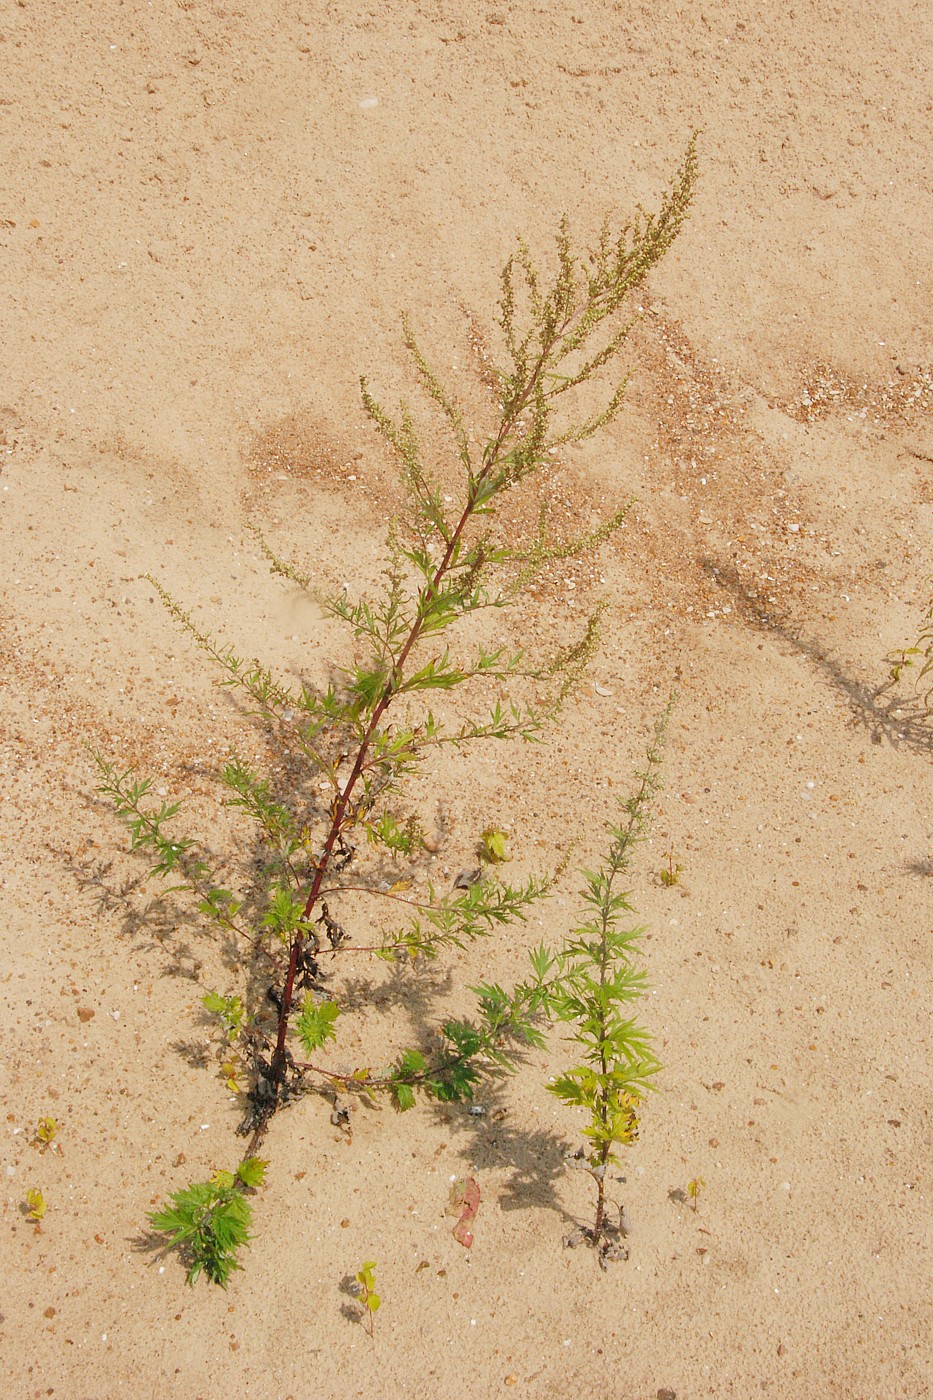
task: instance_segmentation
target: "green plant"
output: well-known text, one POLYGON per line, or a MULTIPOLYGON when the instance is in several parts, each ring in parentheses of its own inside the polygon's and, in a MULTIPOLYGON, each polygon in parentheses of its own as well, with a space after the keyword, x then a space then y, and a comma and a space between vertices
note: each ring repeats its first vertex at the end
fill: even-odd
POLYGON ((665 887, 670 888, 676 886, 679 882, 679 877, 684 867, 679 863, 675 863, 673 851, 666 852, 667 865, 661 868, 659 872, 659 878, 661 882, 665 887))
POLYGON ((34 1188, 29 1188, 25 1194, 25 1202, 28 1208, 26 1219, 38 1224, 44 1217, 47 1211, 47 1204, 41 1190, 34 1188))
POLYGON ((375 1290, 375 1277, 376 1261, 369 1261, 364 1263, 355 1276, 355 1295, 365 1308, 370 1337, 374 1339, 374 1315, 381 1305, 381 1298, 375 1290))
POLYGON ((589 1173, 597 1186, 593 1226, 581 1226, 567 1238, 572 1246, 585 1241, 594 1247, 603 1269, 609 1259, 626 1257, 622 1211, 616 1224, 608 1220, 606 1182, 608 1167, 619 1163, 615 1148, 632 1145, 637 1139, 640 1107, 660 1066, 651 1050, 649 1034, 625 1009, 645 992, 645 974, 634 961, 642 929, 622 926, 632 907, 627 893, 618 886, 630 869, 634 848, 644 837, 650 818, 650 805, 660 785, 663 740, 671 709, 670 703, 657 729, 635 792, 623 802, 624 822, 608 828, 611 841, 605 861, 597 870, 584 872, 584 917, 558 955, 539 948, 533 957, 537 985, 548 989, 544 1003, 549 1016, 572 1026, 572 1038, 583 1051, 583 1061, 555 1079, 548 1087, 565 1104, 587 1110, 590 1120, 583 1129, 590 1150, 580 1149, 571 1161, 589 1173))
MULTIPOLYGON (((442 890, 426 874, 424 827, 410 805, 406 780, 442 746, 460 749, 483 740, 537 739, 558 713, 597 643, 599 607, 576 640, 556 655, 533 664, 521 648, 453 647, 452 628, 483 609, 507 609, 548 564, 599 547, 620 527, 629 507, 624 504, 594 529, 568 542, 549 538, 543 508, 536 534, 524 544, 498 522, 501 508, 564 444, 582 441, 613 420, 621 407, 626 379, 610 384, 601 407, 577 421, 557 420, 567 395, 611 364, 624 346, 632 322, 619 316, 629 295, 666 252, 686 217, 697 173, 693 140, 657 215, 640 214, 614 238, 605 227, 595 247, 581 260, 572 252, 566 219, 557 231, 557 271, 547 283, 523 242, 503 270, 498 321, 503 362, 490 372, 494 399, 484 422, 468 431, 460 406, 431 369, 406 320, 403 335, 418 381, 450 432, 460 481, 429 475, 409 408, 391 417, 361 381, 363 408, 398 460, 407 503, 390 528, 382 592, 358 600, 347 590, 322 599, 301 567, 282 559, 256 532, 273 571, 308 591, 352 634, 350 653, 327 687, 285 685, 265 667, 216 642, 150 575, 148 579, 177 623, 219 669, 220 683, 239 692, 301 773, 286 788, 233 753, 218 775, 228 805, 252 820, 259 839, 236 894, 216 877, 205 852, 192 838, 170 835, 180 804, 152 802, 152 783, 98 755, 99 785, 129 829, 132 848, 148 856, 154 872, 194 898, 200 914, 238 944, 249 965, 241 987, 203 997, 223 1036, 221 1071, 233 1093, 241 1088, 250 1156, 256 1153, 275 1114, 313 1084, 371 1096, 385 1093, 399 1110, 411 1108, 419 1091, 444 1101, 470 1099, 481 1075, 505 1070, 525 1046, 543 1041, 536 1023, 550 993, 540 979, 507 993, 500 985, 481 985, 473 1019, 449 1019, 414 1045, 401 1045, 387 1067, 339 1068, 328 1056, 345 1012, 336 975, 362 953, 401 963, 458 948, 521 920, 550 889, 557 872, 509 884, 496 873, 508 858, 504 833, 491 825, 481 835, 482 866, 442 890), (439 693, 453 699, 469 683, 480 691, 487 713, 442 722, 431 703, 439 693), (405 915, 402 925, 373 928, 358 912, 364 899, 405 915)), ((235 1229, 226 1233, 222 1267, 208 1268, 212 1239, 196 1235, 219 1190, 247 1236, 237 1184, 217 1186, 217 1179, 173 1198, 186 1220, 167 1224, 171 1211, 153 1217, 218 1282, 225 1282, 238 1242, 235 1229)), ((565 958, 568 997, 574 962, 565 958)))
POLYGON ((42 1153, 50 1149, 60 1154, 61 1150, 60 1144, 56 1141, 58 1130, 57 1121, 52 1117, 46 1116, 39 1119, 35 1133, 32 1140, 32 1145, 36 1146, 42 1153))
POLYGON ((242 1267, 237 1259, 237 1252, 249 1242, 253 1208, 245 1193, 263 1184, 267 1163, 257 1158, 247 1158, 240 1163, 235 1173, 220 1170, 207 1182, 196 1183, 171 1195, 171 1206, 149 1214, 149 1220, 155 1231, 168 1237, 169 1247, 179 1247, 188 1265, 187 1282, 192 1285, 202 1270, 212 1282, 226 1287, 231 1272, 242 1267))
POLYGON ((687 1194, 693 1204, 694 1214, 697 1210, 699 1197, 706 1184, 702 1177, 697 1177, 690 1180, 687 1185, 687 1194))
POLYGON ((511 858, 507 853, 508 833, 489 826, 481 833, 479 845, 480 858, 487 863, 496 864, 508 862, 511 858))
MULTIPOLYGON (((918 689, 922 681, 933 672, 933 601, 931 601, 925 615, 915 644, 889 656, 892 663, 890 674, 895 684, 899 681, 904 670, 919 664, 920 668, 917 674, 915 683, 918 689)), ((933 681, 924 692, 925 703, 929 706, 933 692, 933 681)))

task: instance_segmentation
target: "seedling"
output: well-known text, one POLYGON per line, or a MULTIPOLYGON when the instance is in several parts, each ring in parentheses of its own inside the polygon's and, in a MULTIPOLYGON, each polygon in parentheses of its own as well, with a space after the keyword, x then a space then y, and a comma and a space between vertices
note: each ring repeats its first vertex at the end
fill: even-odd
POLYGON ((32 1140, 32 1145, 36 1146, 42 1153, 51 1149, 57 1153, 61 1152, 60 1144, 56 1142, 58 1127, 55 1118, 46 1116, 39 1119, 35 1133, 32 1140))
POLYGON ((247 1158, 239 1164, 235 1173, 219 1170, 208 1182, 196 1183, 170 1196, 172 1206, 150 1214, 149 1219, 155 1231, 168 1236, 168 1246, 180 1248, 188 1264, 187 1281, 191 1286, 202 1271, 213 1282, 226 1287, 231 1272, 242 1267, 236 1257, 238 1250, 249 1242, 252 1208, 244 1193, 263 1184, 267 1163, 257 1158, 247 1158))
POLYGON ((659 872, 659 877, 661 882, 664 886, 669 888, 678 884, 680 874, 682 871, 683 867, 680 863, 675 864, 673 851, 668 851, 665 857, 667 864, 659 872))
MULTIPOLYGON (((920 689, 922 683, 933 674, 933 602, 932 600, 925 614, 915 643, 889 656, 888 660, 892 662, 890 674, 893 681, 898 684, 904 670, 919 666, 915 680, 915 688, 920 689)), ((929 709, 933 703, 933 678, 927 684, 923 693, 924 703, 929 709)))
POLYGON ((356 1275, 356 1296, 365 1308, 370 1337, 374 1340, 374 1315, 381 1305, 381 1300, 379 1294, 375 1292, 375 1260, 364 1263, 356 1275))
POLYGON ((209 1012, 217 1016, 225 1034, 230 1040, 235 1040, 242 1029, 246 1015, 246 1008, 239 996, 223 997, 215 993, 209 993, 202 998, 202 1003, 209 1012))
MULTIPOLYGON (((444 888, 427 877, 425 823, 413 809, 406 779, 440 747, 467 749, 483 740, 538 739, 558 714, 597 645, 599 610, 560 653, 533 661, 521 647, 457 644, 454 628, 479 610, 509 608, 544 568, 601 546, 622 524, 629 508, 624 502, 590 532, 562 541, 550 537, 543 507, 537 531, 524 541, 500 515, 566 444, 584 441, 612 421, 621 409, 626 380, 608 384, 602 406, 584 418, 559 420, 574 391, 616 361, 629 333, 626 300, 670 247, 688 213, 697 172, 694 141, 656 216, 640 213, 614 237, 606 227, 589 255, 574 255, 566 219, 557 230, 556 273, 547 280, 522 242, 501 273, 498 361, 484 376, 495 392, 468 430, 462 409, 431 368, 407 320, 403 334, 417 380, 449 432, 454 467, 430 476, 409 407, 391 416, 362 381, 363 408, 399 462, 406 504, 391 526, 381 592, 359 598, 352 587, 324 597, 301 566, 283 559, 256 533, 273 571, 305 590, 350 633, 349 651, 324 687, 286 685, 257 661, 246 661, 208 635, 156 579, 146 576, 176 622, 273 737, 274 758, 265 772, 233 753, 218 775, 227 803, 255 823, 259 858, 242 860, 231 889, 215 875, 204 847, 174 831, 180 804, 154 802, 151 782, 98 756, 100 786, 130 830, 131 844, 176 891, 192 897, 204 920, 239 945, 245 965, 240 983, 203 997, 224 1035, 222 1071, 229 1089, 246 1088, 242 1132, 256 1155, 276 1114, 314 1085, 350 1095, 386 1095, 399 1111, 412 1107, 419 1092, 442 1101, 470 1100, 481 1076, 511 1067, 522 1047, 543 1043, 536 1020, 553 992, 559 1017, 584 990, 582 942, 564 950, 559 987, 538 981, 508 992, 497 985, 479 986, 476 1015, 420 1029, 417 1045, 398 1045, 389 1065, 375 1069, 365 1052, 353 1070, 330 1055, 354 1009, 342 996, 360 958, 371 954, 401 964, 447 952, 521 921, 551 888, 559 870, 508 883, 498 874, 508 855, 503 831, 490 827, 480 836, 483 864, 444 888), (438 691, 453 715, 460 691, 472 684, 491 697, 443 723, 430 705, 438 691), (276 775, 285 767, 304 769, 284 792, 276 775)), ((152 1222, 190 1255, 189 1282, 200 1272, 224 1284, 249 1231, 248 1203, 226 1173, 174 1195, 172 1210, 157 1213, 152 1222)), ((623 1068, 619 1082, 606 1080, 617 1055, 639 1057, 638 1044, 610 1016, 596 1033, 607 1062, 589 1093, 601 1125, 597 1157, 624 1131, 640 1079, 623 1068)), ((621 950, 609 935, 616 895, 609 896, 604 946, 595 963, 611 988, 621 950)))
POLYGON ((242 1071, 242 1063, 239 1055, 234 1051, 220 1064, 220 1072, 228 1089, 235 1094, 241 1094, 246 1091, 239 1077, 242 1071))
POLYGON ((583 1131, 590 1145, 588 1152, 581 1148, 571 1162, 589 1172, 597 1187, 593 1226, 581 1226, 566 1239, 571 1246, 586 1242, 596 1249, 600 1266, 605 1269, 609 1260, 626 1257, 624 1216, 620 1207, 617 1224, 609 1220, 607 1209, 607 1174, 610 1166, 620 1164, 615 1148, 634 1145, 638 1136, 640 1107, 660 1066, 650 1047, 650 1035, 626 1012, 627 1005, 644 994, 645 975, 634 961, 642 929, 622 927, 622 918, 633 911, 628 896, 618 885, 630 868, 634 847, 646 834, 652 800, 659 788, 662 747, 671 707, 670 702, 657 730, 635 793, 623 803, 624 822, 608 828, 611 841, 606 861, 596 871, 585 871, 584 917, 558 955, 539 948, 532 959, 538 985, 547 990, 543 1003, 551 1016, 573 1026, 572 1038, 584 1053, 582 1062, 547 1086, 566 1105, 585 1108, 591 1116, 583 1131))
POLYGON ((26 1191, 25 1200, 28 1210, 26 1218, 38 1224, 45 1217, 47 1210, 47 1204, 41 1190, 31 1188, 26 1191))
POLYGON ((512 858, 507 853, 508 833, 491 827, 483 831, 480 838, 479 853, 482 860, 487 863, 496 864, 507 862, 512 858))
POLYGON ((687 1185, 687 1193, 693 1205, 693 1210, 696 1214, 698 1207, 698 1203, 701 1192, 705 1187, 706 1183, 702 1177, 697 1177, 690 1180, 687 1185))

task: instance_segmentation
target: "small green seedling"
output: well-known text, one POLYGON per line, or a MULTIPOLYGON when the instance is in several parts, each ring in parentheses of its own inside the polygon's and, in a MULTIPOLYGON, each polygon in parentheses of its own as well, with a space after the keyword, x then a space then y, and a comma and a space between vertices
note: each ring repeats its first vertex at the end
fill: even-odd
POLYGON ((582 1130, 589 1143, 567 1161, 589 1173, 597 1186, 593 1226, 578 1226, 565 1240, 571 1248, 585 1241, 595 1249, 600 1266, 605 1270, 610 1260, 627 1258, 623 1211, 618 1207, 618 1224, 609 1219, 606 1187, 609 1167, 620 1163, 615 1150, 637 1142, 640 1110, 660 1066, 651 1049, 651 1036, 627 1009, 645 992, 645 975, 637 963, 638 941, 643 930, 622 924, 633 908, 620 884, 630 868, 634 847, 644 838, 650 818, 651 803, 660 786, 660 769, 664 737, 673 697, 658 727, 635 791, 623 804, 624 821, 608 828, 611 841, 608 854, 600 868, 585 871, 582 917, 556 958, 542 948, 531 955, 546 1011, 551 1017, 573 1026, 572 1037, 581 1051, 582 1061, 547 1086, 567 1106, 586 1109, 590 1120, 582 1130))
POLYGON ((246 1012, 246 1008, 239 996, 224 997, 216 993, 209 993, 200 999, 206 1010, 220 1020, 225 1035, 231 1039, 235 1038, 243 1028, 246 1012))
POLYGON ((483 861, 492 864, 507 863, 511 858, 507 852, 508 833, 491 827, 483 831, 480 838, 479 854, 483 861))
POLYGON ((374 1315, 381 1305, 380 1295, 375 1290, 375 1275, 376 1261, 369 1261, 364 1263, 356 1275, 357 1290, 356 1295, 367 1311, 368 1325, 370 1336, 374 1339, 374 1315))
POLYGON ((702 1177, 697 1177, 688 1181, 687 1188, 687 1193, 693 1204, 693 1209, 696 1214, 699 1197, 706 1184, 702 1177))
POLYGON ((662 884, 668 888, 675 886, 679 883, 679 877, 683 867, 680 863, 675 864, 673 851, 666 852, 667 865, 659 870, 659 877, 662 884))
POLYGON ((39 1119, 35 1133, 32 1140, 32 1145, 37 1147, 40 1151, 45 1152, 51 1148, 57 1152, 61 1152, 60 1145, 55 1141, 58 1130, 58 1126, 54 1117, 46 1116, 39 1119))
POLYGON ((234 1052, 221 1064, 220 1069, 221 1074, 229 1091, 235 1094, 243 1094, 245 1090, 238 1077, 242 1072, 242 1063, 239 1056, 234 1052))
POLYGON ((47 1204, 41 1191, 35 1188, 30 1188, 26 1193, 25 1199, 28 1207, 27 1219, 33 1221, 38 1224, 45 1216, 47 1209, 47 1204))
MULTIPOLYGON (((902 673, 905 669, 920 666, 915 680, 918 688, 925 679, 933 673, 933 600, 931 600, 926 612, 915 644, 890 655, 887 660, 893 662, 890 673, 892 680, 896 683, 900 681, 902 673)), ((933 698, 933 683, 929 683, 924 695, 924 702, 929 707, 933 698)))
POLYGON ((202 1004, 208 1012, 218 1018, 223 1034, 223 1043, 219 1052, 220 1072, 228 1090, 235 1094, 244 1094, 246 1090, 240 1079, 244 1072, 242 1059, 235 1046, 238 1039, 246 1030, 248 1023, 245 1006, 239 996, 224 997, 212 992, 202 997, 202 1004))
POLYGON ((247 1158, 239 1164, 235 1173, 219 1170, 208 1182, 196 1183, 171 1195, 171 1207, 150 1214, 149 1219, 155 1231, 169 1236, 168 1246, 181 1248, 188 1261, 187 1281, 191 1286, 202 1271, 213 1282, 226 1288, 230 1273, 242 1267, 236 1259, 237 1250, 249 1243, 253 1208, 243 1193, 262 1185, 268 1163, 257 1158, 247 1158))

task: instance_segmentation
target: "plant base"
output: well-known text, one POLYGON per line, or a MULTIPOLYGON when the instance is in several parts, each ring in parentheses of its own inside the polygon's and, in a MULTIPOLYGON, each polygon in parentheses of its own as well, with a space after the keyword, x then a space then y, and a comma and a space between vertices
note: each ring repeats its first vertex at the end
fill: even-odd
POLYGON ((623 1212, 620 1207, 618 1225, 605 1220, 598 1232, 591 1227, 580 1225, 563 1238, 564 1247, 575 1249, 584 1243, 596 1251, 598 1264, 605 1272, 610 1262, 628 1260, 629 1252, 625 1241, 628 1232, 625 1225, 623 1212))

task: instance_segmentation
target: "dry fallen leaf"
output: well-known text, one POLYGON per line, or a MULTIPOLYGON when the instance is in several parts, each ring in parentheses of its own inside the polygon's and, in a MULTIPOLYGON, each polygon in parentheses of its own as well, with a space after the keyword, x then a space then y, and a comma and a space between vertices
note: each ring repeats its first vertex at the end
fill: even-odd
POLYGON ((475 1219, 480 1203, 480 1189, 474 1177, 468 1177, 464 1180, 457 1181, 451 1189, 448 1213, 460 1215, 458 1221, 453 1230, 454 1238, 466 1248, 471 1248, 473 1241, 473 1234, 468 1226, 475 1219))

